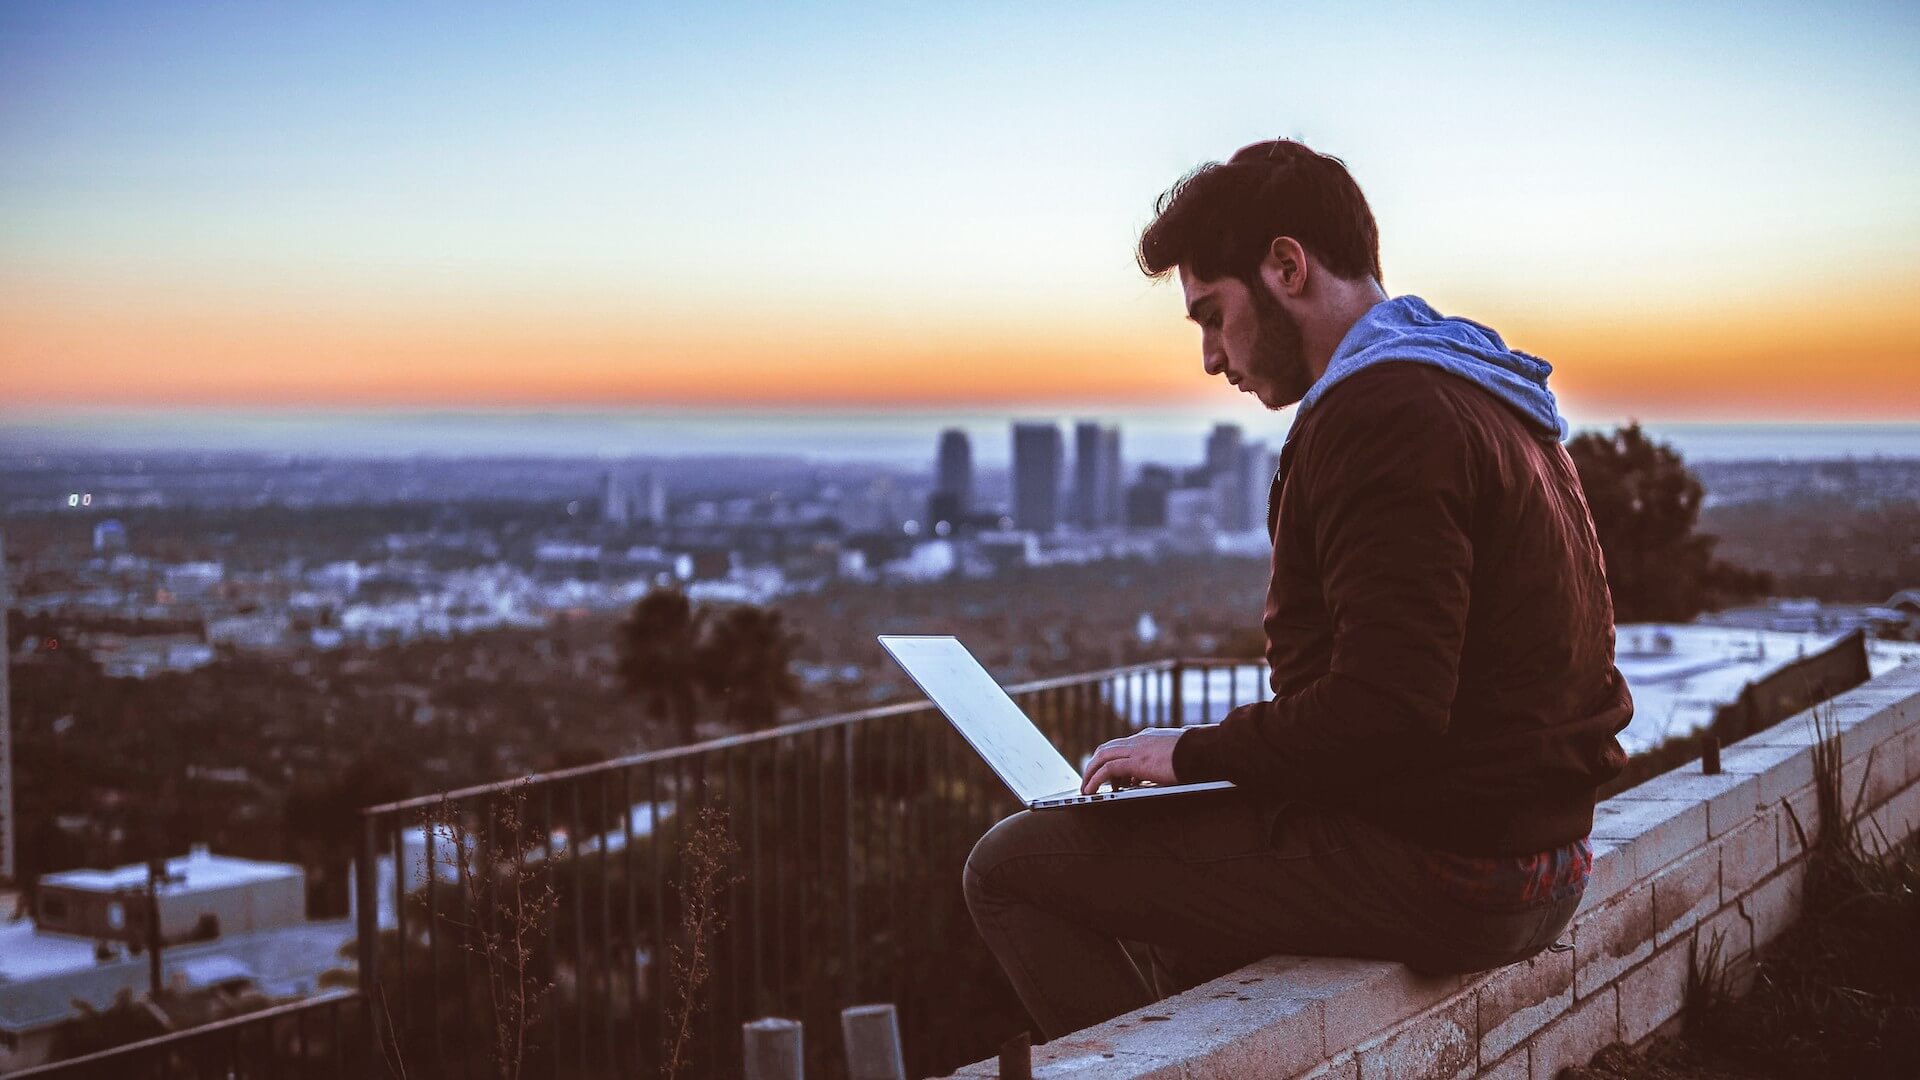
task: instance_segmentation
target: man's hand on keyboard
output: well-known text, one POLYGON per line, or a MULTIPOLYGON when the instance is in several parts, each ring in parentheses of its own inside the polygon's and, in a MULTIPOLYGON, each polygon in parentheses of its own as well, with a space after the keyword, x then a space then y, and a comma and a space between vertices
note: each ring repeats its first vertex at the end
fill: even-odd
POLYGON ((1111 783, 1116 789, 1146 783, 1169 785, 1177 783, 1173 768, 1173 748, 1183 729, 1150 729, 1102 744, 1095 752, 1086 767, 1081 788, 1081 794, 1094 794, 1102 784, 1111 783))

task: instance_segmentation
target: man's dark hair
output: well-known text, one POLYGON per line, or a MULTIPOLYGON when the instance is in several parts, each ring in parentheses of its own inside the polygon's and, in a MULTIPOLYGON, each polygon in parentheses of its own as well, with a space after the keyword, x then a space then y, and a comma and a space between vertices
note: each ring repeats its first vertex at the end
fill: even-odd
POLYGON ((1225 163, 1211 162, 1189 173, 1158 199, 1155 219, 1142 234, 1137 255, 1142 272, 1157 279, 1183 263, 1203 282, 1229 275, 1251 283, 1273 239, 1289 235, 1332 273, 1350 280, 1369 276, 1382 281, 1377 226, 1364 196, 1342 161, 1290 140, 1274 140, 1247 145, 1225 163))

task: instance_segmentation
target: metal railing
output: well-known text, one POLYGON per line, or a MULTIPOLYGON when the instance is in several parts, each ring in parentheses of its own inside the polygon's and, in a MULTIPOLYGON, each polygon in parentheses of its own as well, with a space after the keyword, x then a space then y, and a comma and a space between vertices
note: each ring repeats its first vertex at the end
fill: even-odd
POLYGON ((357 990, 342 990, 65 1060, 5 1074, 7 1080, 271 1080, 348 1080, 377 1074, 376 1048, 367 1028, 367 1014, 357 990))
MULTIPOLYGON (((870 1001, 896 1002, 912 1074, 942 1071, 993 1051, 981 1016, 1011 1002, 964 909, 958 872, 970 847, 988 826, 1018 807, 1000 784, 932 706, 923 702, 873 709, 364 809, 355 896, 361 988, 387 1063, 402 1062, 407 1077, 495 1075, 502 1056, 519 1060, 525 1077, 654 1076, 678 1014, 671 968, 676 949, 687 950, 679 884, 701 853, 689 844, 725 836, 736 881, 717 896, 723 928, 703 942, 712 977, 694 1031, 691 1076, 736 1072, 739 1023, 757 1016, 791 1016, 814 1030, 832 1030, 840 1007, 870 1001), (498 947, 515 926, 524 931, 520 950, 498 947), (707 833, 702 810, 724 813, 707 833), (530 1004, 513 1006, 515 987, 530 1004)), ((1218 720, 1234 704, 1267 697, 1264 666, 1251 661, 1165 660, 1010 687, 1010 694, 1071 759, 1132 728, 1218 720)), ((832 1039, 809 1044, 810 1072, 838 1074, 832 1039)))

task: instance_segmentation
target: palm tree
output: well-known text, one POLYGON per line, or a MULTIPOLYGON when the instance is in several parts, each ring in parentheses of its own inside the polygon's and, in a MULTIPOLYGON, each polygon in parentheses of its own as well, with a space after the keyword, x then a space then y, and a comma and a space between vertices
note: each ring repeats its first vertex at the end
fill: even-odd
POLYGON ((798 699, 798 686, 790 669, 799 638, 788 630, 779 611, 750 605, 730 608, 713 623, 701 650, 702 684, 720 704, 730 724, 751 729, 777 725, 781 707, 798 699))
POLYGON ((701 636, 704 617, 678 589, 655 589, 636 602, 620 628, 618 673, 629 692, 642 700, 654 718, 668 721, 681 745, 696 741, 697 690, 702 674, 701 636))

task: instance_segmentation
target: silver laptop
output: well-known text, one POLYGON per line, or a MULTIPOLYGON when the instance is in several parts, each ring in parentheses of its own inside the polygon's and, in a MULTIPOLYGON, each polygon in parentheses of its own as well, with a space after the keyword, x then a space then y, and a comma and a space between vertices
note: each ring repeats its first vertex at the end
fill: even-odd
POLYGON ((1227 781, 1161 786, 1146 785, 1081 795, 1081 776, 956 638, 949 636, 881 636, 879 642, 1029 810, 1107 801, 1144 798, 1233 788, 1227 781))

